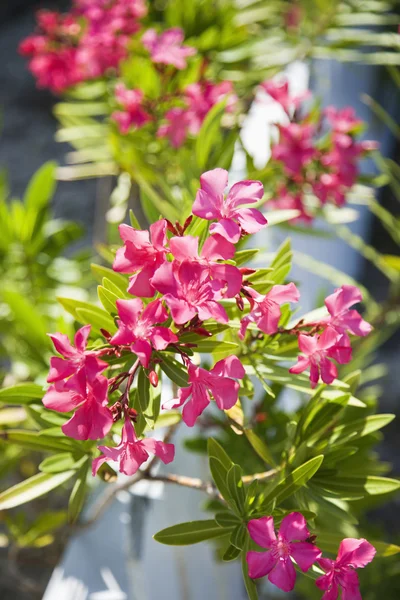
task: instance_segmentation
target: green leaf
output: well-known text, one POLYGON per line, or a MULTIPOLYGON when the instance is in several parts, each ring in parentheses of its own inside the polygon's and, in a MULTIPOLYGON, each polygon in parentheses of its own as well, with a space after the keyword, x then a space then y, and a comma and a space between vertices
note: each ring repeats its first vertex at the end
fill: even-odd
POLYGON ((240 266, 249 262, 259 253, 259 249, 246 249, 244 250, 240 250, 235 253, 235 257, 234 258, 236 265, 236 266, 240 266))
POLYGON ((222 512, 221 510, 221 512, 217 512, 215 515, 215 519, 219 526, 222 527, 230 529, 237 526, 240 522, 239 518, 234 514, 230 512, 226 511, 222 512))
POLYGON ((226 98, 223 101, 217 104, 207 113, 196 141, 196 158, 199 169, 205 170, 208 165, 210 155, 213 147, 221 134, 221 120, 225 111, 226 103, 226 98))
POLYGON ((75 523, 79 516, 82 510, 86 498, 87 486, 86 482, 89 466, 89 461, 86 461, 84 465, 81 468, 79 472, 71 493, 69 501, 68 510, 68 520, 70 524, 75 523))
POLYGON ((242 573, 245 585, 249 600, 258 600, 258 594, 256 585, 254 581, 249 577, 248 572, 248 567, 246 559, 246 555, 248 550, 250 549, 249 544, 249 537, 247 534, 245 545, 242 551, 241 555, 242 569, 242 573))
POLYGON ((354 441, 375 431, 379 430, 392 422, 395 417, 393 414, 379 414, 377 415, 372 415, 351 421, 333 428, 329 441, 330 445, 340 445, 348 442, 349 441, 354 441))
POLYGON ((45 393, 42 386, 32 383, 21 383, 13 386, 0 389, 0 402, 6 404, 20 405, 21 404, 28 404, 35 401, 35 400, 42 399, 45 393))
POLYGON ((112 334, 117 331, 117 327, 112 319, 107 312, 95 306, 89 309, 85 308, 76 308, 77 320, 84 324, 90 324, 93 330, 99 333, 101 329, 105 329, 112 334))
POLYGON ((161 360, 160 366, 163 372, 167 375, 169 379, 175 383, 180 387, 188 387, 189 384, 187 371, 184 366, 175 359, 169 356, 167 356, 165 352, 161 354, 156 354, 161 360))
POLYGON ((37 171, 30 181, 27 188, 23 199, 26 209, 25 219, 23 227, 23 240, 30 240, 35 234, 43 220, 42 211, 48 206, 51 199, 54 194, 56 186, 56 172, 57 164, 54 162, 47 162, 37 171))
POLYGON ((40 473, 21 482, 5 491, 0 494, 0 510, 7 510, 19 506, 39 497, 60 486, 71 478, 76 473, 72 469, 63 473, 54 474, 46 473, 40 473))
POLYGON ((242 549, 244 545, 246 540, 247 529, 246 524, 242 523, 236 527, 232 532, 230 538, 230 543, 234 546, 240 550, 242 549))
POLYGON ((236 512, 237 510, 236 503, 230 492, 229 488, 226 482, 227 471, 222 463, 218 460, 210 456, 209 463, 210 471, 213 479, 221 495, 230 505, 236 512))
POLYGON ((138 400, 139 404, 142 414, 144 414, 149 406, 150 398, 150 382, 145 373, 144 368, 140 368, 138 375, 137 389, 138 395, 138 400))
POLYGON ((257 436, 253 430, 249 429, 245 429, 244 432, 248 441, 251 445, 254 450, 267 465, 272 465, 272 466, 276 464, 274 459, 272 455, 264 441, 257 436))
POLYGON ((215 340, 202 340, 196 341, 196 346, 195 351, 201 353, 211 353, 228 355, 233 354, 238 351, 240 345, 234 342, 230 342, 215 340))
POLYGON ((102 286, 98 286, 98 297, 104 308, 110 315, 117 315, 116 301, 120 298, 116 295, 102 286))
POLYGON ((229 492, 235 503, 237 507, 238 513, 243 513, 244 509, 245 497, 245 493, 242 478, 243 474, 242 470, 239 465, 234 464, 229 470, 227 474, 226 481, 229 492))
POLYGON ((86 456, 81 457, 77 460, 71 453, 64 453, 57 454, 46 458, 39 464, 39 470, 46 473, 56 473, 63 472, 69 470, 78 470, 81 466, 83 461, 87 460, 86 456))
POLYGON ((25 448, 36 451, 62 451, 66 452, 77 451, 81 452, 81 446, 75 441, 70 438, 64 437, 52 437, 44 434, 25 431, 26 430, 9 430, 1 432, 0 437, 3 441, 18 445, 25 448))
POLYGON ((346 477, 335 473, 334 477, 325 477, 317 476, 313 481, 313 486, 320 487, 328 491, 333 493, 343 499, 351 500, 356 498, 360 498, 377 495, 388 494, 400 489, 400 480, 376 476, 365 476, 367 477, 352 476, 346 477))
POLYGON ((224 554, 223 553, 222 560, 225 562, 227 562, 235 560, 239 556, 241 552, 240 549, 235 546, 234 547, 231 543, 228 547, 224 554))
POLYGON ((103 283, 103 279, 106 278, 112 282, 122 293, 122 297, 124 296, 128 297, 129 296, 126 291, 128 286, 128 278, 118 273, 107 267, 95 264, 91 264, 91 270, 96 279, 99 283, 103 283))
POLYGON ((323 461, 324 455, 318 455, 297 468, 283 479, 280 483, 267 492, 264 497, 263 504, 267 504, 273 500, 275 500, 277 504, 289 497, 307 483, 314 475, 317 472, 323 461))
POLYGON ((213 438, 209 438, 207 446, 208 450, 208 455, 210 458, 214 458, 221 462, 227 473, 234 463, 231 460, 228 455, 219 443, 213 438))
POLYGON ((175 546, 188 545, 196 544, 208 540, 220 537, 226 534, 226 530, 222 528, 213 520, 202 520, 183 523, 169 527, 160 531, 153 536, 156 541, 163 544, 175 546))

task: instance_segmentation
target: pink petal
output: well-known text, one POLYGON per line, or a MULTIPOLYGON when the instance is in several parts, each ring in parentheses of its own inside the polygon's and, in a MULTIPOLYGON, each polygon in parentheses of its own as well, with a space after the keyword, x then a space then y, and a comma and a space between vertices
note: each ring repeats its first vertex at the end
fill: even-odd
POLYGON ((290 541, 303 541, 309 537, 310 533, 307 527, 306 521, 304 517, 301 513, 297 512, 293 512, 283 518, 280 528, 279 533, 285 540, 290 541))
POLYGON ((228 194, 226 201, 229 205, 235 208, 241 205, 254 203, 263 198, 264 192, 263 184, 260 181, 244 180, 233 185, 228 194))
POLYGON ((210 318, 214 318, 217 322, 226 323, 229 321, 229 318, 224 307, 223 307, 214 301, 208 301, 208 302, 198 307, 198 313, 200 320, 204 321, 210 318))
POLYGON ((318 336, 311 336, 300 334, 298 338, 299 349, 306 355, 310 356, 316 352, 318 343, 318 336))
POLYGON ((169 316, 167 311, 163 305, 161 299, 156 299, 148 304, 144 310, 142 316, 140 320, 149 324, 153 325, 157 323, 161 323, 168 319, 169 316))
POLYGON ((336 330, 331 327, 327 327, 319 337, 318 340, 318 350, 328 349, 335 345, 338 340, 342 336, 336 330))
POLYGON ((242 364, 237 356, 233 355, 228 357, 217 362, 211 370, 210 372, 216 375, 241 379, 245 376, 245 370, 242 364))
POLYGON ((90 334, 91 329, 91 325, 86 325, 78 330, 75 335, 74 340, 75 345, 77 349, 78 350, 83 353, 86 349, 88 338, 90 334))
POLYGON ((260 546, 267 549, 276 541, 276 535, 274 529, 274 522, 273 517, 262 517, 258 519, 254 519, 249 521, 247 527, 251 538, 260 546))
POLYGON ((252 320, 250 317, 251 316, 246 316, 241 320, 240 327, 238 334, 239 339, 243 340, 245 336, 247 329, 252 320))
POLYGON ((355 587, 351 586, 352 587, 342 587, 342 600, 362 600, 362 598, 359 587, 355 587))
POLYGON ((192 427, 195 423, 197 419, 208 405, 210 401, 209 395, 207 390, 205 386, 200 384, 194 384, 192 387, 192 396, 189 400, 185 405, 182 413, 182 417, 187 426, 192 427))
POLYGON ((369 334, 372 330, 372 326, 368 322, 363 319, 359 313, 355 310, 348 310, 340 319, 340 326, 344 328, 354 335, 363 337, 369 334))
POLYGON ((201 187, 208 195, 215 198, 223 195, 226 188, 228 184, 228 171, 220 168, 218 168, 208 171, 201 175, 200 179, 201 187))
POLYGON ((349 308, 355 304, 362 301, 362 295, 360 291, 357 287, 349 285, 344 285, 340 288, 336 289, 334 293, 329 296, 325 300, 325 304, 328 310, 331 315, 335 315, 349 308))
POLYGON ((136 337, 133 332, 132 329, 120 321, 118 321, 118 330, 111 339, 110 343, 114 345, 128 345, 135 341, 136 337))
POLYGON ((294 542, 291 547, 291 555, 294 559, 302 571, 305 572, 311 567, 322 554, 321 550, 314 545, 307 542, 294 542))
POLYGON ((154 296, 155 290, 152 284, 152 278, 154 275, 156 267, 153 264, 144 268, 137 274, 130 277, 128 289, 127 291, 131 294, 140 297, 146 298, 150 298, 154 296))
POLYGON ((376 549, 367 540, 363 539, 346 538, 340 544, 337 561, 343 564, 349 564, 356 568, 362 568, 372 561, 376 553, 376 549))
POLYGON ((125 474, 129 476, 135 474, 142 464, 147 461, 149 456, 145 449, 142 446, 140 442, 135 443, 128 443, 123 451, 120 456, 120 471, 125 474))
POLYGON ((290 373, 297 374, 304 372, 310 365, 310 361, 307 357, 303 356, 299 356, 296 364, 292 366, 289 370, 290 373))
POLYGON ((143 301, 139 298, 128 300, 122 300, 120 299, 116 301, 117 310, 121 320, 123 323, 129 326, 135 326, 137 323, 143 310, 143 301))
POLYGON ((178 389, 178 397, 167 401, 163 403, 162 408, 165 410, 169 410, 177 408, 183 405, 186 401, 192 394, 192 385, 187 386, 189 387, 183 388, 178 389))
POLYGON ((178 287, 173 268, 173 264, 169 262, 164 262, 155 272, 152 278, 151 283, 152 286, 163 295, 167 294, 171 294, 174 296, 178 296, 178 287))
POLYGON ((259 329, 264 332, 268 334, 273 334, 277 332, 278 328, 279 321, 281 316, 281 311, 279 305, 274 302, 267 300, 259 304, 262 314, 260 319, 256 314, 254 317, 255 320, 259 329))
POLYGON ((337 367, 332 362, 325 358, 320 361, 321 378, 323 382, 329 384, 333 382, 337 378, 338 374, 337 367))
POLYGON ((267 220, 260 211, 254 208, 242 208, 235 211, 235 215, 245 233, 252 234, 256 233, 260 230, 267 225, 267 220))
POLYGON ((209 228, 211 234, 218 234, 225 238, 229 241, 233 243, 237 243, 239 241, 241 233, 240 226, 236 222, 231 219, 222 219, 215 223, 211 224, 210 229, 209 228))
POLYGON ((165 219, 162 219, 150 225, 150 238, 153 245, 158 251, 163 251, 167 240, 166 233, 167 223, 165 219))
POLYGON ((52 383, 58 381, 60 381, 74 374, 77 370, 77 366, 71 361, 67 360, 57 357, 50 357, 50 368, 47 380, 48 383, 52 383))
MULTIPOLYGON (((208 260, 212 261, 221 260, 228 260, 233 259, 236 251, 235 246, 230 242, 220 235, 216 234, 208 237, 205 242, 202 249, 201 255, 208 260)), ((177 238, 180 239, 186 239, 190 236, 185 236, 185 238, 177 238)), ((170 240, 170 246, 172 241, 170 240)), ((175 253, 171 250, 173 254, 175 253)))
POLYGON ((217 405, 220 410, 228 410, 234 406, 238 400, 239 384, 232 379, 220 377, 211 385, 210 383, 210 389, 212 393, 217 405))
POLYGON ((188 304, 184 299, 176 298, 169 294, 164 297, 164 299, 170 309, 172 317, 175 323, 179 325, 191 320, 197 313, 195 308, 188 304))
POLYGON ((111 429, 113 422, 112 416, 110 410, 93 401, 87 401, 82 407, 78 409, 69 421, 62 426, 63 433, 68 436, 78 440, 85 440, 89 439, 94 440, 101 439, 105 437, 111 429))
POLYGON ((71 344, 69 339, 67 335, 59 333, 53 334, 48 334, 52 341, 57 352, 65 358, 73 358, 77 356, 77 351, 71 344))
POLYGON ((318 588, 326 591, 321 600, 337 600, 339 592, 339 588, 337 582, 331 575, 325 575, 318 578, 315 582, 318 588))
POLYGON ((157 456, 161 459, 164 464, 168 464, 174 460, 175 452, 175 448, 173 444, 167 443, 162 442, 151 438, 146 439, 142 440, 141 445, 145 447, 147 451, 157 456))
POLYGON ((314 389, 318 383, 319 381, 319 369, 317 365, 313 363, 312 362, 310 369, 310 376, 311 388, 314 389))
POLYGON ((46 408, 59 412, 69 412, 73 410, 80 404, 84 401, 84 398, 75 392, 67 389, 58 391, 55 386, 51 386, 44 396, 42 400, 43 403, 46 408))
POLYGON ((297 288, 294 283, 290 283, 286 285, 274 285, 270 291, 265 295, 269 299, 279 304, 290 302, 297 302, 300 298, 300 294, 297 288))
POLYGON ((137 356, 141 364, 146 368, 148 368, 152 352, 152 348, 150 343, 146 340, 138 339, 132 345, 132 350, 137 356))
POLYGON ((196 194, 195 200, 193 204, 192 209, 193 214, 201 218, 208 220, 212 220, 217 219, 221 217, 221 210, 219 205, 223 203, 223 196, 219 200, 215 199, 203 190, 203 189, 199 189, 196 194))
POLYGON ((92 460, 92 475, 93 477, 96 476, 99 469, 102 465, 103 464, 107 461, 107 457, 103 455, 100 456, 92 460))
POLYGON ((186 259, 199 259, 198 248, 199 238, 188 235, 183 237, 174 237, 170 239, 169 244, 170 250, 176 260, 182 261, 186 259))
POLYGON ((185 286, 192 286, 195 281, 201 283, 207 276, 204 267, 198 263, 192 262, 188 260, 184 260, 179 267, 178 274, 179 281, 185 286))
POLYGON ((295 584, 296 576, 296 572, 292 562, 289 558, 278 560, 273 570, 269 573, 268 577, 269 581, 275 585, 283 591, 288 592, 293 590, 295 584))
MULTIPOLYGON (((211 275, 215 281, 216 280, 221 281, 226 288, 226 290, 223 295, 228 298, 234 297, 239 293, 242 286, 242 275, 239 269, 233 265, 225 264, 214 264, 210 269, 211 275)), ((218 237, 216 236, 210 236, 213 237, 218 237)))
POLYGON ((274 567, 276 563, 276 559, 272 555, 270 551, 265 552, 249 551, 246 555, 246 560, 248 565, 248 569, 249 577, 253 579, 261 578, 270 573, 270 572, 274 567))
POLYGON ((163 350, 171 343, 177 343, 179 340, 177 336, 168 328, 164 327, 154 327, 151 334, 149 339, 150 339, 153 346, 156 350, 163 350))

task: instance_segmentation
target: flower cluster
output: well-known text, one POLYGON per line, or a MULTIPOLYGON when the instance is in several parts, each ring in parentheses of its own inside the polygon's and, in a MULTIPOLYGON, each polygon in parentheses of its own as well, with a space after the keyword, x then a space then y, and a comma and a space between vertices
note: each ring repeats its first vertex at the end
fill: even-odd
POLYGON ((130 37, 140 29, 140 19, 146 15, 147 11, 145 0, 74 0, 73 6, 70 12, 65 14, 42 10, 37 14, 38 33, 28 37, 20 45, 21 54, 30 58, 29 67, 40 87, 48 88, 58 94, 81 82, 97 78, 103 75, 110 69, 117 69, 121 61, 127 57, 130 37))
POLYGON ((267 551, 249 551, 246 557, 250 577, 255 579, 268 576, 269 581, 285 592, 289 592, 294 589, 296 578, 296 572, 293 563, 293 559, 301 571, 306 572, 316 563, 325 573, 316 580, 316 585, 325 592, 321 600, 337 600, 341 588, 343 600, 361 600, 358 577, 356 572, 356 568, 362 568, 372 561, 376 553, 375 548, 365 539, 346 538, 340 543, 337 559, 333 560, 323 557, 320 549, 314 544, 315 536, 311 536, 304 517, 301 513, 293 512, 283 518, 278 533, 274 528, 274 521, 271 516, 250 520, 247 527, 251 539, 259 546, 267 551))
MULTIPOLYGON (((134 129, 139 129, 150 121, 161 122, 157 129, 156 134, 158 138, 167 138, 174 148, 180 147, 185 141, 189 134, 194 136, 198 134, 206 116, 213 106, 226 98, 226 111, 232 111, 236 103, 236 99, 231 82, 227 81, 216 83, 209 80, 203 80, 188 85, 182 90, 177 90, 175 94, 169 94, 166 104, 168 108, 164 111, 160 107, 164 105, 165 98, 161 97, 156 104, 145 97, 141 89, 129 89, 121 82, 117 83, 115 90, 115 99, 120 109, 112 113, 112 119, 117 123, 120 133, 125 135, 134 129)), ((168 60, 167 54, 164 59, 168 60)))
POLYGON ((349 363, 352 357, 352 351, 349 334, 363 337, 369 334, 372 328, 361 316, 357 311, 350 308, 355 304, 361 302, 362 296, 357 287, 349 285, 344 285, 324 300, 329 316, 317 323, 307 324, 312 329, 306 334, 300 333, 302 324, 298 324, 297 331, 300 351, 304 354, 299 356, 297 364, 290 368, 290 373, 300 373, 309 368, 311 385, 315 387, 321 378, 323 382, 328 384, 332 383, 338 374, 337 367, 330 359, 334 359, 340 364, 349 363))
POLYGON ((328 203, 341 207, 346 201, 346 195, 356 182, 359 174, 359 160, 368 152, 378 147, 372 141, 358 141, 357 136, 363 128, 363 122, 357 119, 353 109, 349 107, 339 110, 331 106, 321 112, 316 109, 302 117, 299 110, 304 99, 310 96, 308 92, 302 95, 292 97, 289 92, 288 81, 276 82, 272 80, 263 83, 262 87, 275 102, 279 103, 287 115, 289 123, 277 125, 279 139, 272 147, 272 159, 281 170, 273 200, 269 204, 277 208, 298 210, 300 214, 297 219, 306 222, 312 221, 316 213, 316 209, 328 203), (314 207, 310 197, 314 197, 314 207))
POLYGON ((263 201, 263 185, 257 181, 236 182, 227 192, 228 172, 218 168, 202 174, 191 214, 183 225, 162 219, 151 225, 148 231, 122 224, 119 229, 123 244, 116 252, 113 268, 116 272, 130 275, 126 290, 133 297, 116 299, 114 317, 117 330, 112 334, 101 330, 106 342, 92 350, 86 348, 91 326, 85 326, 76 333, 74 346, 63 334, 53 334, 51 338, 60 356, 52 358, 48 381, 51 385, 43 400, 46 408, 74 415, 61 427, 65 434, 79 440, 104 438, 110 433, 113 422, 123 419, 122 437, 119 446, 99 446, 103 454, 93 464, 94 474, 106 459, 118 461, 122 472, 132 474, 153 453, 166 462, 173 459, 173 447, 154 440, 142 440, 136 434, 134 424, 137 414, 130 404, 129 391, 139 370, 155 388, 158 384, 157 369, 167 351, 180 357, 188 384, 178 389, 177 397, 163 403, 164 411, 183 407, 182 418, 191 428, 212 400, 220 410, 229 410, 237 403, 240 383, 245 376, 245 368, 237 356, 232 355, 219 360, 209 371, 193 362, 192 351, 203 338, 214 335, 208 328, 213 324, 226 325, 229 321, 227 307, 236 305, 242 314, 238 334, 239 341, 247 337, 250 345, 264 334, 272 336, 279 333, 298 337, 302 354, 290 371, 297 374, 309 368, 313 388, 320 378, 328 384, 337 376, 337 368, 330 358, 341 364, 351 360, 350 335, 364 336, 372 329, 351 306, 362 298, 356 287, 344 286, 326 298, 327 316, 316 323, 299 323, 292 329, 280 329, 281 305, 299 301, 300 296, 295 284, 272 285, 264 294, 258 289, 257 278, 253 281, 254 269, 240 268, 235 264, 236 245, 247 236, 261 231, 268 223, 263 214, 252 205, 263 201), (108 379, 103 373, 108 369, 113 372, 108 360, 123 357, 128 361, 131 355, 133 363, 131 368, 108 379), (119 399, 110 406, 112 394, 117 394, 124 381, 126 387, 119 399), (200 227, 204 232, 202 238, 191 234, 200 227), (188 333, 195 342, 186 343, 188 333))

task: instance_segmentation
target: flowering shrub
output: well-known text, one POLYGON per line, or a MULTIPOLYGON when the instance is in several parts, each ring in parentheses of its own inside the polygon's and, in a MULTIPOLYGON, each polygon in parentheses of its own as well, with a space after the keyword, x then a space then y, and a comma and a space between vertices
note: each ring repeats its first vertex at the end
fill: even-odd
POLYGON ((294 220, 310 223, 319 212, 320 208, 329 203, 341 207, 345 204, 347 195, 359 179, 359 163, 361 158, 378 147, 376 143, 369 141, 357 141, 357 135, 364 130, 364 123, 357 118, 353 109, 349 107, 339 110, 331 105, 322 111, 316 106, 309 113, 302 114, 303 101, 310 97, 309 93, 298 96, 291 97, 287 80, 276 82, 272 80, 263 83, 261 87, 281 106, 289 119, 289 123, 277 125, 279 140, 272 145, 272 159, 270 167, 275 173, 276 186, 272 194, 271 207, 296 210, 300 213, 294 220))
MULTIPOLYGON (((27 500, 18 487, 30 487, 31 499, 75 477, 70 503, 70 520, 76 519, 82 507, 88 470, 106 480, 112 477, 114 467, 130 477, 129 486, 144 477, 201 488, 213 497, 214 519, 175 525, 154 535, 163 544, 187 544, 215 538, 225 539, 224 561, 242 557, 243 575, 250 599, 258 597, 254 580, 268 575, 269 581, 285 592, 294 589, 297 567, 312 574, 318 587, 326 591, 324 598, 336 598, 340 585, 349 598, 359 598, 358 581, 354 568, 365 566, 375 555, 375 547, 363 539, 342 539, 318 510, 339 495, 346 500, 398 490, 399 482, 391 478, 349 476, 347 443, 355 444, 354 437, 383 426, 391 417, 380 416, 376 426, 364 412, 365 404, 353 395, 350 380, 338 380, 340 366, 351 362, 353 342, 369 334, 372 328, 353 307, 363 299, 355 286, 343 285, 325 299, 325 309, 318 311, 318 316, 294 317, 289 306, 300 301, 300 293, 293 282, 285 283, 290 267, 291 252, 287 242, 262 269, 245 264, 259 252, 242 246, 250 236, 267 226, 268 216, 253 206, 263 203, 263 187, 259 181, 240 181, 227 190, 228 174, 222 168, 203 173, 191 213, 182 223, 161 219, 151 225, 149 231, 123 224, 119 227, 123 245, 116 250, 112 268, 94 266, 102 281, 98 294, 104 308, 63 297, 59 301, 83 326, 76 332, 73 344, 64 333, 50 334, 57 355, 50 358, 49 385, 39 411, 41 423, 51 423, 55 412, 65 438, 54 434, 51 428, 38 433, 7 430, 5 440, 34 444, 37 449, 62 451, 43 461, 40 474, 0 494, 0 509, 15 507, 27 500), (155 462, 172 463, 176 450, 170 438, 182 415, 183 422, 190 427, 211 421, 214 427, 225 420, 240 446, 246 439, 246 454, 253 453, 269 471, 244 473, 213 437, 207 443, 213 484, 174 475, 156 475, 152 469, 155 462), (245 403, 256 394, 251 380, 257 379, 269 396, 274 396, 281 384, 301 391, 312 398, 303 406, 284 447, 279 439, 268 442, 256 429, 264 420, 256 408, 255 421, 244 416, 245 403), (336 563, 322 553, 341 543, 336 563), (203 353, 213 358, 211 367, 198 361, 203 353), (165 435, 151 431, 160 426, 168 429, 165 435), (310 369, 310 381, 301 373, 310 369), (302 354, 297 357, 297 341, 302 354), (332 466, 337 474, 330 478, 332 466), (276 533, 274 522, 281 525, 276 533)), ((369 469, 376 460, 362 445, 354 450, 369 469)), ((41 386, 26 389, 26 402, 33 407, 41 386)), ((14 387, 2 390, 3 398, 13 398, 14 387)))

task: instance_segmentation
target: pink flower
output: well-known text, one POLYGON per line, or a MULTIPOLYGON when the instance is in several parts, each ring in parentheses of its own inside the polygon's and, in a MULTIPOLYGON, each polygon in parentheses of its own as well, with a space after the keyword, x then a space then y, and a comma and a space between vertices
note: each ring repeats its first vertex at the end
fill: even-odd
POLYGON ((270 80, 261 83, 261 87, 271 96, 271 98, 281 105, 285 112, 286 112, 289 116, 293 109, 298 107, 301 103, 304 100, 310 96, 310 92, 308 91, 297 96, 291 96, 289 92, 289 82, 285 79, 280 81, 270 80))
POLYGON ((151 285, 162 294, 165 301, 169 308, 173 319, 176 324, 183 324, 198 315, 201 321, 212 318, 219 322, 225 323, 229 320, 225 310, 217 301, 220 297, 221 284, 217 281, 211 281, 206 270, 200 264, 185 260, 181 264, 164 263, 156 272, 151 281, 151 285))
POLYGON ((338 374, 336 365, 328 359, 333 358, 340 364, 347 364, 351 359, 351 355, 352 351, 347 338, 331 327, 327 327, 321 335, 309 336, 302 334, 299 335, 299 348, 304 355, 300 355, 296 364, 289 369, 290 373, 298 374, 310 367, 310 379, 312 389, 316 386, 320 377, 324 383, 331 384, 338 374))
POLYGON ((280 133, 280 138, 279 143, 275 144, 272 149, 272 158, 282 162, 286 171, 290 175, 300 175, 303 167, 310 163, 316 155, 313 139, 314 131, 313 125, 307 124, 291 123, 287 125, 278 125, 280 133))
POLYGON ((233 265, 218 263, 219 260, 228 260, 233 258, 235 254, 235 246, 220 235, 216 234, 207 238, 202 248, 200 257, 198 252, 199 238, 187 235, 182 237, 176 237, 169 239, 170 250, 176 261, 180 262, 187 260, 203 265, 208 274, 213 280, 220 281, 226 289, 223 295, 226 297, 234 297, 239 293, 242 283, 242 275, 239 269, 233 265))
POLYGON ((173 147, 177 148, 181 146, 187 138, 188 130, 191 118, 191 115, 186 108, 177 107, 166 111, 165 118, 168 122, 159 126, 157 133, 157 137, 168 137, 173 147))
POLYGON ((250 313, 241 320, 241 326, 238 336, 243 340, 248 326, 251 322, 255 322, 260 330, 270 335, 276 333, 278 329, 278 325, 281 315, 280 305, 289 302, 297 302, 300 297, 299 291, 293 283, 285 285, 276 285, 264 296, 249 288, 248 291, 252 298, 252 305, 250 313))
POLYGON ((120 345, 131 345, 132 352, 136 354, 144 367, 148 368, 153 347, 157 350, 163 350, 171 343, 175 343, 179 341, 176 335, 168 328, 154 325, 167 320, 169 316, 160 299, 155 300, 150 303, 144 308, 143 301, 139 298, 135 298, 131 300, 117 300, 116 303, 120 319, 118 322, 118 332, 114 335, 110 341, 111 344, 120 345))
POLYGON ((196 421, 210 402, 210 392, 220 410, 227 410, 233 407, 236 403, 238 399, 239 383, 234 379, 242 379, 245 375, 245 371, 239 359, 235 356, 230 356, 217 362, 213 368, 209 371, 195 365, 188 360, 189 387, 179 389, 178 398, 165 403, 162 408, 169 409, 176 408, 185 404, 182 414, 183 421, 190 427, 194 426, 196 421))
POLYGON ((296 578, 296 572, 291 559, 295 560, 300 569, 304 572, 308 571, 322 553, 315 545, 306 541, 310 536, 304 516, 296 511, 284 517, 278 533, 275 533, 273 517, 264 517, 248 521, 248 530, 251 538, 260 546, 268 550, 267 552, 249 551, 246 556, 249 569, 249 576, 254 579, 268 575, 269 581, 285 592, 293 590, 296 578))
POLYGON ((325 558, 320 558, 317 563, 327 573, 316 580, 316 584, 320 589, 325 591, 322 600, 337 600, 340 587, 342 590, 342 600, 361 600, 358 577, 355 569, 364 567, 373 560, 376 553, 375 549, 367 540, 363 539, 346 538, 341 543, 336 561, 325 558))
POLYGON ((267 221, 259 210, 252 208, 243 208, 242 205, 255 203, 262 198, 264 193, 262 182, 248 180, 239 182, 232 186, 225 200, 224 191, 228 183, 228 172, 220 167, 203 174, 200 178, 201 186, 197 193, 193 206, 193 214, 207 220, 218 220, 218 223, 213 223, 210 227, 210 232, 220 234, 232 243, 238 242, 242 233, 254 234, 266 225, 267 221))
POLYGON ((296 193, 289 192, 287 188, 284 186, 277 190, 277 198, 266 203, 267 208, 282 210, 297 210, 300 212, 299 216, 290 221, 293 222, 302 221, 306 223, 311 223, 314 217, 307 212, 303 202, 302 193, 301 189, 296 193))
MULTIPOLYGON (((113 420, 111 412, 107 406, 108 402, 108 379, 100 375, 93 377, 86 376, 85 371, 81 370, 66 381, 57 381, 49 389, 43 399, 43 404, 49 409, 61 412, 68 412, 77 409, 71 418, 61 428, 64 434, 78 440, 97 440, 105 437, 112 427, 113 420)), ((95 360, 93 356, 87 360, 95 360)))
POLYGON ((344 205, 346 200, 345 192, 347 191, 347 187, 344 185, 340 174, 334 173, 323 173, 313 185, 313 190, 315 194, 321 201, 323 205, 330 200, 340 207, 344 205))
POLYGON ((363 125, 362 121, 356 118, 355 112, 352 107, 346 107, 340 110, 335 108, 334 106, 329 106, 323 111, 334 131, 345 134, 352 133, 356 129, 363 125))
POLYGON ((150 226, 150 232, 145 230, 137 230, 127 225, 123 224, 119 226, 119 232, 121 237, 124 242, 124 246, 118 249, 113 266, 114 271, 125 273, 137 273, 131 277, 128 292, 139 297, 152 297, 154 294, 154 289, 150 281, 157 269, 165 260, 165 256, 167 252, 166 245, 167 240, 166 235, 166 230, 167 224, 163 218, 150 226))
POLYGON ((134 125, 137 129, 141 127, 151 120, 151 116, 143 109, 142 104, 144 96, 143 91, 139 89, 127 89, 124 84, 120 82, 115 86, 115 97, 119 104, 123 107, 124 111, 116 111, 111 115, 112 119, 118 123, 121 133, 126 134, 134 125))
POLYGON ((349 285, 343 285, 332 294, 325 299, 325 304, 331 317, 327 321, 330 327, 334 328, 337 332, 342 333, 348 332, 354 335, 363 337, 369 334, 372 330, 372 326, 364 320, 356 310, 350 310, 351 305, 362 301, 362 295, 360 291, 357 287, 349 285))
POLYGON ((196 49, 191 47, 182 45, 184 38, 184 33, 182 29, 176 27, 168 30, 158 35, 154 29, 149 29, 142 38, 142 42, 145 48, 150 52, 151 58, 155 63, 160 63, 174 66, 178 69, 185 69, 187 65, 186 58, 196 54, 196 49))
POLYGON ((134 428, 130 420, 126 418, 122 431, 122 438, 120 444, 116 447, 99 446, 99 450, 104 454, 93 460, 92 471, 94 477, 100 467, 106 460, 110 460, 118 462, 120 472, 130 476, 136 473, 142 464, 148 460, 150 454, 156 455, 165 465, 173 461, 175 452, 174 445, 149 438, 140 440, 136 436, 134 428))
POLYGON ((62 380, 74 374, 79 370, 85 370, 89 378, 93 378, 108 367, 107 363, 96 358, 96 352, 87 350, 87 342, 91 329, 91 325, 86 325, 77 331, 74 338, 75 348, 70 342, 69 338, 65 334, 57 333, 49 335, 57 352, 65 358, 53 357, 50 360, 50 371, 47 380, 50 383, 62 380))
POLYGON ((237 97, 234 91, 232 82, 228 81, 224 81, 217 83, 207 80, 200 82, 188 85, 185 90, 185 97, 188 108, 188 115, 189 121, 188 125, 189 131, 192 135, 198 134, 207 115, 211 108, 220 102, 227 96, 226 111, 231 112, 234 108, 237 102, 237 97))

